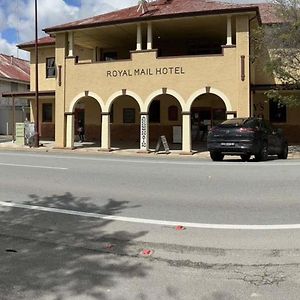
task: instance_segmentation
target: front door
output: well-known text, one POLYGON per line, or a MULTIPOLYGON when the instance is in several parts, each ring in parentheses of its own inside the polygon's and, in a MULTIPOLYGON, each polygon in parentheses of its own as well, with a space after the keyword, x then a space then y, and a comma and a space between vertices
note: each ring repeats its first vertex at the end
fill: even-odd
POLYGON ((211 117, 212 119, 211 109, 205 108, 192 108, 191 115, 192 136, 192 140, 197 142, 201 142, 206 140, 208 129, 211 125, 211 117))

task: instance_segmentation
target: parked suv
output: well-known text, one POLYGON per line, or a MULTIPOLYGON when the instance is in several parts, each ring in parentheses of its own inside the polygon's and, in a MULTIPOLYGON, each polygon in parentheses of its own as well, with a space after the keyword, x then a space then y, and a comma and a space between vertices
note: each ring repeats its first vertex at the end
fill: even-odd
POLYGON ((257 161, 267 160, 268 155, 278 155, 278 158, 285 159, 288 157, 288 145, 287 141, 283 135, 282 130, 274 128, 266 120, 253 117, 248 118, 236 118, 227 120, 211 129, 208 134, 207 143, 208 150, 213 161, 222 161, 225 155, 239 155, 244 162, 250 160, 251 155, 254 155, 257 161))

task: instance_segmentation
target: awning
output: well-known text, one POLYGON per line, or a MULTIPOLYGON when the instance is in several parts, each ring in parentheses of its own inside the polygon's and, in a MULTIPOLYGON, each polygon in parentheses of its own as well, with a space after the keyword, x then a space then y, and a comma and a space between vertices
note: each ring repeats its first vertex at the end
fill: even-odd
MULTIPOLYGON (((8 92, 2 93, 2 97, 5 98, 13 98, 11 97, 20 98, 27 98, 25 99, 35 98, 36 93, 35 91, 31 91, 29 92, 8 92)), ((39 91, 38 94, 39 97, 55 97, 55 91, 53 90, 49 91, 39 91)))

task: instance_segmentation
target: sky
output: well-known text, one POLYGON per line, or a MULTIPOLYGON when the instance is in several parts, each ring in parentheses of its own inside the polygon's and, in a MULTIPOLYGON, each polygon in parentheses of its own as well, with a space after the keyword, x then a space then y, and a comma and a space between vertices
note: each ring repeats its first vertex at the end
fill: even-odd
MULTIPOLYGON (((38 32, 40 38, 46 34, 41 30, 44 28, 96 15, 126 7, 132 6, 137 4, 138 0, 37 0, 38 6, 38 32)), ((17 49, 16 44, 31 41, 35 39, 34 24, 34 0, 0 0, 0 53, 11 55, 22 58, 28 59, 28 53, 17 49)))

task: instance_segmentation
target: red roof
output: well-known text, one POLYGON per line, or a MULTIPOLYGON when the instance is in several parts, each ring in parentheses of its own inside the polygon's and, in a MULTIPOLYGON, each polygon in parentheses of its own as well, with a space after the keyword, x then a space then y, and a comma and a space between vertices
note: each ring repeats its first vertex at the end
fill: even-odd
POLYGON ((263 25, 264 24, 273 24, 282 23, 283 21, 278 15, 276 12, 276 10, 275 6, 269 3, 259 3, 255 5, 259 7, 259 9, 263 25))
MULTIPOLYGON (((50 36, 48 36, 38 39, 38 44, 39 46, 43 46, 54 45, 55 43, 55 38, 54 38, 50 36)), ((36 40, 24 43, 18 45, 17 44, 18 48, 22 49, 31 48, 35 46, 35 41, 36 40)))
POLYGON ((30 79, 30 66, 28 61, 11 56, 3 54, 0 54, 0 78, 4 78, 9 80, 22 81, 28 83, 29 83, 30 79))
MULTIPOLYGON (((203 0, 158 0, 148 3, 148 10, 143 14, 137 10, 139 6, 135 6, 112 12, 88 18, 44 29, 45 32, 51 32, 82 28, 101 26, 112 24, 131 22, 146 19, 150 19, 172 17, 177 17, 180 15, 196 15, 207 14, 226 13, 240 11, 259 11, 262 24, 270 24, 283 22, 276 16, 275 7, 268 3, 246 4, 233 4, 222 2, 203 0)), ((50 36, 39 38, 38 42, 39 46, 55 45, 55 38, 50 36)), ((17 46, 21 49, 31 48, 35 46, 35 41, 27 42, 17 46)))
POLYGON ((158 19, 176 17, 187 15, 215 14, 218 13, 226 13, 242 11, 258 11, 258 6, 252 5, 234 4, 204 0, 159 0, 157 1, 149 2, 147 6, 149 8, 143 14, 140 9, 138 12, 138 6, 135 6, 112 12, 92 17, 85 19, 64 24, 44 29, 45 32, 52 32, 66 30, 99 26, 113 24, 131 22, 148 19, 158 19))

